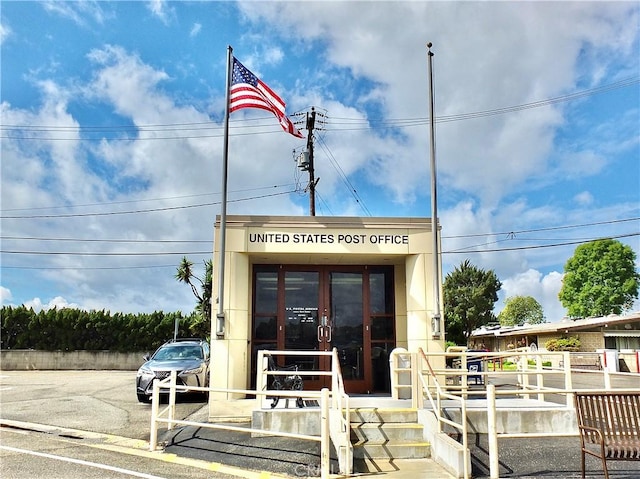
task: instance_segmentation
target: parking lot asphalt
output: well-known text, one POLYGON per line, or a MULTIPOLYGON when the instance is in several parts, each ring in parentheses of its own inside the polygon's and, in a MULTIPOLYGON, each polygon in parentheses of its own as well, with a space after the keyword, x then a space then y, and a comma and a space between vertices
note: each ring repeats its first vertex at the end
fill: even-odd
MULTIPOLYGON (((317 443, 278 437, 252 437, 246 433, 215 430, 192 426, 185 426, 165 433, 163 439, 166 443, 165 451, 184 457, 188 457, 276 474, 298 477, 319 475, 320 451, 317 443)), ((499 439, 500 478, 539 479, 581 479, 580 446, 578 437, 549 437, 545 438, 519 438, 499 439)), ((396 470, 386 470, 380 473, 390 479, 442 479, 454 477, 435 464, 413 459, 413 461, 395 461, 396 470)), ((475 435, 470 438, 472 461, 472 474, 474 478, 490 478, 487 435, 475 435)), ((608 467, 611 479, 640 479, 640 461, 608 461, 608 467)), ((586 478, 591 479, 604 477, 599 460, 587 457, 586 478)), ((206 420, 207 407, 193 416, 191 420, 206 420)), ((332 471, 337 471, 337 461, 332 450, 332 471)), ((376 474, 370 471, 362 475, 376 474)))
MULTIPOLYGON (((149 440, 150 428, 150 405, 137 403, 133 383, 135 373, 106 371, 34 371, 8 372, 2 371, 2 390, 0 415, 2 419, 67 427, 130 438, 140 447, 140 443, 149 440)), ((265 479, 271 476, 306 477, 318 475, 320 458, 319 443, 277 437, 252 437, 247 433, 223 431, 189 425, 161 432, 160 439, 165 445, 165 452, 179 457, 208 462, 213 471, 216 465, 228 466, 225 472, 236 476, 265 479)), ((500 477, 526 479, 581 478, 579 446, 577 437, 548 438, 499 439, 500 477)), ((413 461, 395 461, 393 469, 380 474, 392 479, 447 479, 452 476, 432 461, 413 461)), ((471 438, 473 478, 489 478, 488 448, 485 435, 471 438)), ((181 400, 178 404, 177 418, 197 422, 208 422, 209 409, 206 403, 181 400)), ((640 462, 610 461, 609 466, 612 479, 640 479, 640 462)), ((587 475, 589 479, 603 477, 599 461, 587 457, 587 475)), ((337 472, 335 457, 332 462, 333 470, 337 472)), ((377 474, 374 470, 363 475, 377 474)))

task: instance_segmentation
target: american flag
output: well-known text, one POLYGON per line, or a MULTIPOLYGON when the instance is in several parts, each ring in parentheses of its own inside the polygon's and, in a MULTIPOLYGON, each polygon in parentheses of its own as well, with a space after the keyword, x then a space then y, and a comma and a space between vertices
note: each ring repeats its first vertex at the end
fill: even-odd
POLYGON ((258 78, 234 57, 231 82, 229 112, 230 113, 243 108, 256 108, 266 110, 272 112, 277 118, 285 131, 299 138, 305 138, 302 134, 293 124, 286 114, 284 101, 263 82, 258 78))

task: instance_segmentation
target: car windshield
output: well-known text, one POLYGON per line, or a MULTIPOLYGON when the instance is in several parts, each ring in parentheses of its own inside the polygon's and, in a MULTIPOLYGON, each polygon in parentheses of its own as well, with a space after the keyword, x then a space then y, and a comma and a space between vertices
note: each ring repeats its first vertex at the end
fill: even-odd
POLYGON ((203 356, 201 348, 197 346, 185 345, 171 345, 162 348, 155 353, 153 359, 158 360, 170 360, 193 359, 202 359, 203 356))

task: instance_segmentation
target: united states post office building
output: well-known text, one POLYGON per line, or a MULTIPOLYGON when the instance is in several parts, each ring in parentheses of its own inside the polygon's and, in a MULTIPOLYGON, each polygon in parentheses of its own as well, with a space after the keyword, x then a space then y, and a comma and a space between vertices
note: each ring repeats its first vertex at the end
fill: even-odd
MULTIPOLYGON (((444 329, 442 324, 433 331, 434 301, 434 266, 431 220, 427 218, 366 218, 344 217, 230 216, 226 217, 226 231, 223 291, 224 335, 217 335, 216 319, 220 254, 220 219, 215 223, 212 340, 212 388, 249 389, 256 384, 256 356, 259 349, 328 351, 337 348, 347 393, 382 394, 389 392, 389 353, 398 346, 414 352, 420 347, 427 352, 444 351, 444 329)), ((322 359, 316 356, 299 356, 296 362, 303 369, 323 369, 322 359)), ((304 389, 320 388, 323 376, 306 376, 304 389)))

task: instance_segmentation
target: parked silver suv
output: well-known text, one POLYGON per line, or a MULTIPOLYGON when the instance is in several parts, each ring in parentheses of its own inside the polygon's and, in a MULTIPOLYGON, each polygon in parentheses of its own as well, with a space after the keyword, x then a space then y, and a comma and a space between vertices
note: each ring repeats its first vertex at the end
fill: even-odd
MULTIPOLYGON (((136 378, 136 385, 137 397, 140 402, 149 402, 153 391, 153 381, 156 378, 160 380, 170 377, 171 371, 177 371, 177 384, 186 386, 207 387, 209 383, 209 374, 210 352, 208 341, 201 339, 178 339, 169 341, 158 348, 152 356, 146 355, 142 358, 146 361, 138 370, 136 378)), ((178 390, 178 394, 190 391, 178 390)), ((163 389, 163 393, 169 392, 163 389)), ((197 393, 203 394, 198 390, 197 393)))

